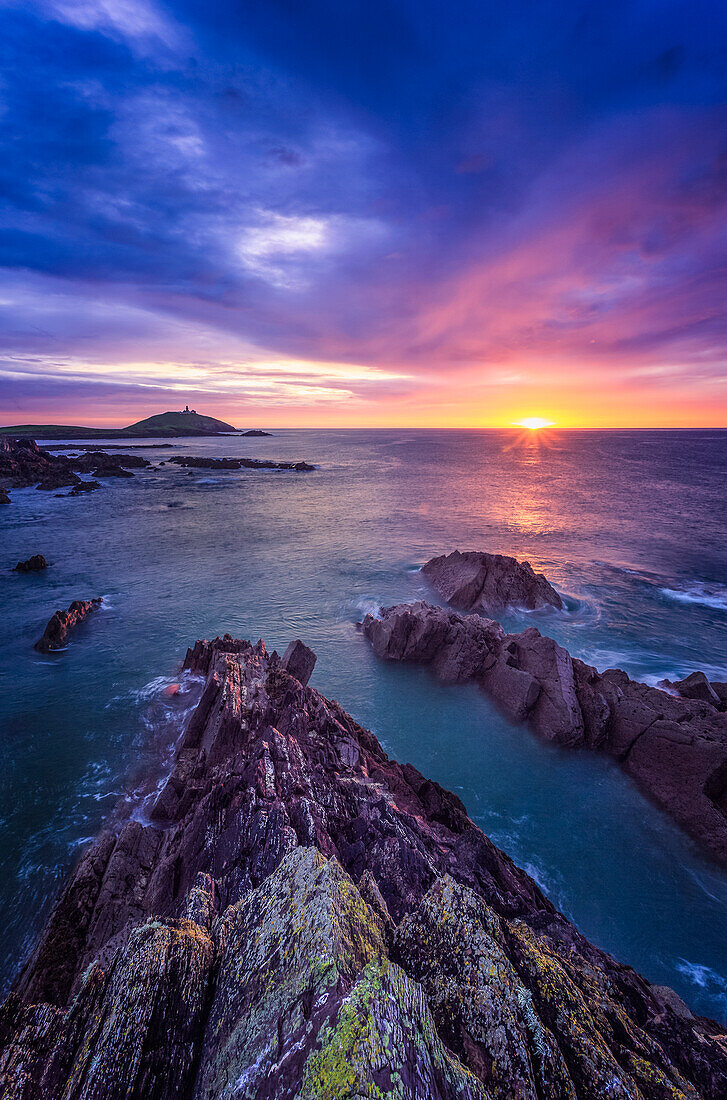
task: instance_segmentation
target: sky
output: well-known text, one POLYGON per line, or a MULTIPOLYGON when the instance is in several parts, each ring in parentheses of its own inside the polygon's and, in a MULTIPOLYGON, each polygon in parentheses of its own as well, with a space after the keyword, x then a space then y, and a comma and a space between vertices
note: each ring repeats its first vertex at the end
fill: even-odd
POLYGON ((565 427, 727 426, 727 4, 665 0, 510 0, 387 0, 175 0, 0 0, 0 422, 121 425, 158 411, 191 406, 239 425, 487 427, 538 415, 565 427))

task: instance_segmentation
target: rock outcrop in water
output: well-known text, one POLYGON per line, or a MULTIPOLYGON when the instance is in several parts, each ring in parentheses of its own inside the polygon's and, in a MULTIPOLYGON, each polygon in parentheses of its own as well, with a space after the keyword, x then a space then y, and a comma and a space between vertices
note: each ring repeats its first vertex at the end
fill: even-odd
MULTIPOLYGON (((31 439, 15 439, 0 435, 0 498, 3 488, 35 486, 39 489, 51 491, 69 486, 70 492, 58 495, 75 496, 100 488, 98 480, 82 480, 78 473, 92 474, 94 478, 129 478, 134 476, 131 470, 151 467, 151 463, 141 456, 86 449, 79 455, 54 454, 42 449, 31 439)), ((183 467, 210 469, 261 469, 302 471, 313 471, 316 467, 303 461, 279 461, 245 458, 217 458, 206 456, 174 456, 167 461, 183 467)))
POLYGON ((131 468, 142 468, 150 466, 149 462, 141 456, 121 454, 110 455, 102 451, 85 451, 79 455, 55 455, 41 448, 32 439, 15 439, 0 435, 0 484, 9 487, 24 487, 36 485, 38 489, 50 491, 69 486, 72 492, 89 491, 90 486, 97 488, 97 483, 81 480, 76 471, 100 477, 132 477, 131 468))
POLYGON ((383 609, 380 619, 367 615, 361 627, 379 658, 428 664, 441 681, 452 683, 476 681, 511 721, 526 723, 542 737, 567 747, 584 747, 612 754, 656 802, 720 861, 727 864, 727 719, 704 701, 679 698, 657 688, 631 680, 624 671, 611 669, 601 674, 534 628, 508 635, 498 623, 475 614, 468 616, 420 602, 383 609))
POLYGON ((72 469, 70 460, 64 457, 57 457, 42 449, 31 439, 14 439, 0 436, 0 484, 6 488, 25 487, 40 483, 42 488, 54 489, 77 483, 79 479, 72 469))
POLYGON ((42 571, 48 568, 48 563, 42 554, 34 554, 29 559, 22 561, 18 561, 13 571, 22 573, 37 572, 42 571))
POLYGON ((41 638, 36 643, 34 648, 40 652, 47 653, 63 649, 67 643, 69 633, 74 629, 102 604, 102 597, 89 600, 77 600, 72 602, 68 610, 57 610, 49 621, 41 638))
POLYGON ((201 698, 178 745, 173 771, 149 810, 149 823, 133 820, 99 837, 73 873, 20 980, 0 1013, 0 1095, 6 1100, 85 1100, 102 1097, 165 1100, 293 1100, 355 1100, 387 1097, 410 1100, 719 1100, 727 1080, 727 1034, 716 1023, 693 1017, 674 993, 654 986, 586 941, 529 879, 475 827, 458 799, 411 767, 390 761, 376 740, 338 706, 289 674, 276 654, 227 636, 190 649, 185 666, 205 677, 201 698))
POLYGON ((186 468, 219 469, 233 470, 246 469, 270 469, 304 471, 313 471, 316 467, 303 461, 279 461, 245 458, 229 457, 217 458, 206 456, 173 456, 167 461, 186 468))
POLYGON ((457 609, 498 615, 511 606, 531 610, 545 606, 562 609, 562 599, 543 574, 535 573, 528 562, 521 562, 511 556, 472 551, 455 551, 447 555, 433 558, 424 565, 421 571, 435 591, 447 602, 457 609))

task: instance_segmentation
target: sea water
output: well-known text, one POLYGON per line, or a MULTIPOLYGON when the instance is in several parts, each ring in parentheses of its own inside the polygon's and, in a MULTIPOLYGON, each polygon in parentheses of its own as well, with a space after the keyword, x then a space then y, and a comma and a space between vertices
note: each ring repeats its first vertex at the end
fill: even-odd
POLYGON ((142 780, 162 777, 196 694, 193 682, 173 700, 165 694, 190 643, 228 631, 279 649, 299 636, 319 655, 311 683, 375 732, 388 753, 458 793, 477 824, 527 871, 590 939, 652 980, 673 986, 695 1011, 727 1021, 727 876, 641 794, 612 761, 590 753, 559 750, 506 723, 475 688, 438 686, 425 669, 377 662, 354 625, 366 612, 394 602, 433 597, 418 570, 429 557, 458 548, 511 553, 544 571, 565 597, 565 612, 510 613, 507 629, 535 625, 602 670, 615 665, 650 683, 704 669, 712 679, 727 679, 727 432, 315 431, 279 430, 270 438, 173 439, 173 448, 136 451, 156 464, 128 480, 106 479, 97 492, 74 499, 32 489, 12 490, 12 505, 0 509, 0 746, 0 977, 6 989, 37 934, 69 870, 123 796, 139 815, 142 780), (51 613, 75 599, 103 595, 104 603, 61 653, 41 656, 32 649, 51 613), (303 460, 317 464, 311 473, 264 470, 219 471, 155 465, 177 453, 303 460), (37 576, 10 572, 16 560, 42 552, 52 566, 37 576))

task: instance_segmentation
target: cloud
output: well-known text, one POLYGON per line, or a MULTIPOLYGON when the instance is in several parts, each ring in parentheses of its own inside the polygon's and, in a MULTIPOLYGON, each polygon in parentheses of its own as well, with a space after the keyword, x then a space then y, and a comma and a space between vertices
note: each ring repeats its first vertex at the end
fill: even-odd
MULTIPOLYGON (((13 356, 41 357, 48 380, 55 371, 92 404, 104 374, 117 386, 123 364, 161 364, 143 385, 188 385, 187 365, 202 364, 201 382, 244 395, 250 379, 262 400, 304 400, 299 377, 229 371, 238 362, 306 364, 311 386, 365 401, 455 402, 463 412, 501 392, 587 375, 592 388, 636 384, 686 389, 691 372, 698 389, 722 378, 727 354, 724 310, 727 239, 727 72, 723 64, 727 10, 709 0, 704 19, 687 18, 683 4, 668 0, 657 13, 647 0, 605 9, 574 0, 559 7, 517 4, 511 9, 464 0, 454 21, 432 0, 337 7, 315 0, 304 8, 272 0, 199 4, 136 0, 14 0, 0 8, 4 84, 0 85, 0 188, 3 194, 0 295, 16 304, 0 311, 0 349, 13 356), (349 364, 369 375, 328 381, 310 365, 349 364)), ((19 379, 6 377, 5 391, 23 392, 19 379)))

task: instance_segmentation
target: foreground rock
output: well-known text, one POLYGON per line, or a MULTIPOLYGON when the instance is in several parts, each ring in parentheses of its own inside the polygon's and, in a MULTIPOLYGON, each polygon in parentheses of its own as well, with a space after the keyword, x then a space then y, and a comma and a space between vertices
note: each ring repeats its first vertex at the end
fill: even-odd
POLYGON ((510 556, 471 551, 463 552, 455 551, 449 555, 433 558, 424 565, 421 571, 435 591, 447 602, 457 609, 496 615, 511 607, 533 610, 546 605, 562 609, 562 599, 543 574, 535 573, 528 562, 521 562, 510 556))
POLYGON ((317 660, 315 653, 298 638, 289 644, 282 658, 282 663, 287 672, 298 680, 304 686, 308 684, 317 660))
POLYGON ((48 563, 42 554, 37 554, 24 561, 18 561, 17 565, 14 567, 14 571, 23 573, 36 572, 44 570, 48 567, 48 563))
POLYGON ((511 721, 526 723, 542 737, 567 747, 585 747, 614 755, 647 793, 716 858, 727 865, 727 719, 704 701, 678 698, 660 689, 632 681, 624 671, 611 669, 601 674, 534 628, 508 636, 497 622, 476 615, 466 616, 421 602, 384 609, 379 619, 368 615, 361 626, 379 658, 428 664, 441 681, 450 683, 477 682, 511 721))
POLYGON ((695 1018, 672 992, 655 987, 587 942, 530 880, 474 826, 456 796, 387 757, 376 740, 337 705, 291 676, 275 653, 226 636, 190 649, 185 665, 205 678, 200 700, 179 745, 171 776, 149 809, 150 824, 132 821, 104 834, 85 854, 58 902, 37 948, 0 1015, 0 1094, 7 1100, 85 1098, 345 1100, 391 1096, 397 1100, 716 1100, 723 1097, 727 1070, 726 1031, 708 1020, 695 1018))
POLYGON ((173 456, 168 461, 186 468, 221 469, 236 470, 244 468, 251 469, 273 469, 303 471, 314 471, 315 466, 302 461, 291 462, 244 458, 214 458, 206 456, 173 456))
POLYGON ((74 629, 102 604, 102 597, 89 600, 81 600, 73 601, 67 611, 57 610, 48 622, 43 635, 36 644, 34 648, 40 652, 50 652, 63 649, 67 643, 69 633, 74 629))

